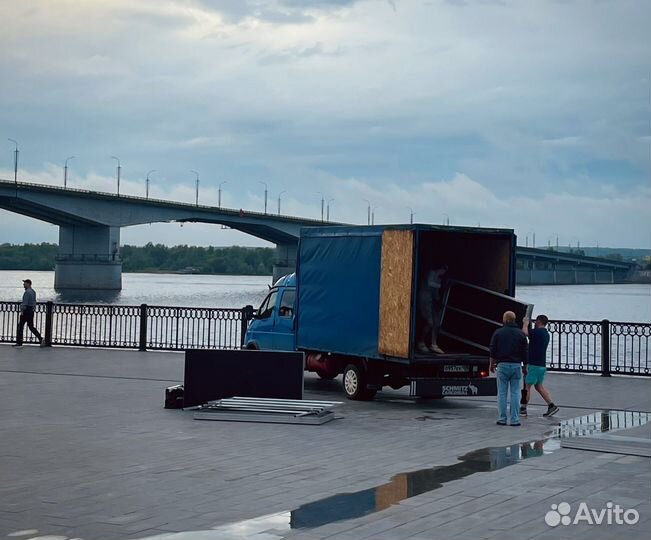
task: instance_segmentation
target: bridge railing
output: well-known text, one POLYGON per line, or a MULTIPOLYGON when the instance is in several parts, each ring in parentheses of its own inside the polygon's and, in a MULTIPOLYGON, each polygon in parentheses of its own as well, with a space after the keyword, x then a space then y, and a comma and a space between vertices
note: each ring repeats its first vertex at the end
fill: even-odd
MULTIPOLYGON (((37 303, 34 320, 43 335, 47 345, 170 350, 238 348, 243 345, 245 331, 255 312, 251 306, 240 308, 202 308, 142 305, 138 306, 67 304, 37 303)), ((594 373, 606 376, 621 374, 651 376, 651 323, 597 321, 553 320, 548 325, 551 338, 547 354, 547 368, 554 371, 594 373)), ((19 318, 19 302, 0 302, 0 342, 15 342, 16 330, 19 318)), ((26 328, 24 343, 36 343, 35 339, 26 328)))
MULTIPOLYGON (((42 334, 46 345, 57 345, 91 347, 172 350, 183 350, 192 348, 213 349, 240 348, 243 344, 246 329, 255 312, 251 306, 240 308, 201 308, 141 305, 137 306, 70 304, 57 304, 48 302, 36 304, 34 323, 42 334)), ((19 302, 0 302, 0 342, 15 342, 19 315, 19 302)), ((25 327, 23 343, 37 343, 35 339, 25 327)))

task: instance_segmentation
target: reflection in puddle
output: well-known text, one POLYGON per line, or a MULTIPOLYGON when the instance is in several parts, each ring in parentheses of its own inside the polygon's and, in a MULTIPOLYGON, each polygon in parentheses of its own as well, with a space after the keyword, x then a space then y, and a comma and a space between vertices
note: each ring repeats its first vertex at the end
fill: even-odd
POLYGON ((438 489, 448 482, 466 477, 476 473, 498 470, 526 459, 540 456, 558 448, 558 440, 537 440, 503 447, 492 447, 474 451, 459 457, 459 462, 452 465, 425 469, 395 475, 390 482, 374 488, 352 493, 344 493, 303 505, 291 513, 290 528, 312 528, 337 521, 361 517, 371 513, 383 510, 405 499, 438 489))
POLYGON ((524 460, 548 454, 560 448, 560 439, 579 436, 583 437, 641 426, 651 421, 651 414, 632 411, 603 411, 561 421, 559 425, 543 439, 499 447, 490 447, 474 451, 459 457, 459 462, 451 465, 396 474, 389 483, 356 492, 339 494, 303 505, 290 512, 283 512, 216 527, 210 530, 169 533, 149 537, 141 540, 216 540, 253 537, 257 540, 272 540, 281 538, 292 529, 313 528, 340 521, 357 518, 383 510, 405 499, 438 489, 448 482, 464 478, 476 473, 499 470, 524 460))
POLYGON ((612 411, 602 411, 562 421, 557 428, 550 433, 546 434, 549 437, 554 437, 563 439, 573 437, 587 437, 602 433, 619 431, 620 430, 643 426, 651 421, 651 413, 632 411, 610 410, 612 411))

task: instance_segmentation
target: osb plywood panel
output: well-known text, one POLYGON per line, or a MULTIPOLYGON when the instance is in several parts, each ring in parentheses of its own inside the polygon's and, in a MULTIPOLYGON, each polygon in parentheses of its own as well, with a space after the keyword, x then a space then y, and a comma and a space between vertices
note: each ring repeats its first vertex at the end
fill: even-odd
POLYGON ((382 243, 380 306, 380 323, 378 351, 383 354, 403 358, 409 358, 409 345, 410 339, 412 303, 414 231, 387 230, 383 232, 382 243))

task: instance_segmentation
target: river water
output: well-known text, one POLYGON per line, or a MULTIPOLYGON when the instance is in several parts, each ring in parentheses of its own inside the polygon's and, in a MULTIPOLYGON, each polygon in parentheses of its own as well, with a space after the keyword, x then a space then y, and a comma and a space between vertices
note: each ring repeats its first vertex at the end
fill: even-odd
MULTIPOLYGON (((126 305, 138 305, 144 303, 154 305, 200 307, 228 307, 239 308, 248 304, 257 307, 266 295, 271 278, 267 276, 192 275, 123 273, 123 290, 109 294, 93 292, 70 293, 60 294, 53 289, 54 273, 31 271, 0 271, 0 301, 18 301, 22 295, 22 279, 31 278, 39 301, 48 301, 76 303, 104 303, 126 305)), ((535 304, 534 313, 545 313, 552 319, 596 320, 607 319, 614 321, 651 322, 651 284, 626 284, 622 285, 572 285, 550 286, 518 286, 516 295, 520 300, 535 304)))

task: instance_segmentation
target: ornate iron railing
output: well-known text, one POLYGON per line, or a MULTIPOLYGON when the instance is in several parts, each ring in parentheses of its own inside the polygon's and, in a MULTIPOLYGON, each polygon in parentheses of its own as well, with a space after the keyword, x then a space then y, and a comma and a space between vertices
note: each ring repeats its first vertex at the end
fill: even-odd
MULTIPOLYGON (((180 350, 195 348, 211 349, 238 348, 242 346, 248 322, 252 319, 254 311, 251 306, 240 308, 198 308, 139 305, 141 306, 62 304, 49 302, 36 305, 34 323, 42 332, 46 346, 59 345, 92 347, 180 350)), ((19 318, 19 303, 0 302, 0 342, 14 342, 19 318)), ((25 328, 24 343, 36 343, 36 338, 25 328)))
POLYGON ((651 375, 651 323, 613 322, 606 320, 600 321, 551 320, 548 326, 551 339, 547 354, 547 369, 558 371, 597 373, 607 376, 614 374, 641 375, 646 376, 651 375))
MULTIPOLYGON (((251 306, 240 308, 201 308, 143 305, 138 306, 63 304, 49 302, 36 305, 34 321, 43 334, 46 345, 55 345, 168 350, 238 348, 243 345, 246 329, 255 312, 251 306)), ((547 360, 548 369, 556 371, 594 373, 606 376, 617 374, 651 376, 651 323, 596 321, 556 320, 550 322, 548 327, 551 337, 547 360)), ((0 302, 0 342, 14 342, 19 318, 19 302, 0 302)), ((26 329, 24 343, 36 343, 35 338, 26 329)))

